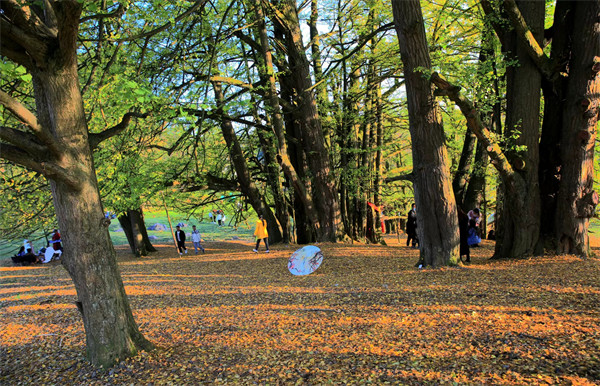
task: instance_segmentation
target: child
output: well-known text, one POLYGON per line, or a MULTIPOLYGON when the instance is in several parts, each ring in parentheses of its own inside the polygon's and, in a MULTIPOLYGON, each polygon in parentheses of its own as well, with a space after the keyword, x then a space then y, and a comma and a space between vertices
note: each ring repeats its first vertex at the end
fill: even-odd
POLYGON ((259 218, 257 222, 254 234, 256 237, 256 246, 253 252, 257 253, 261 239, 262 241, 263 239, 266 247, 266 252, 268 253, 270 252, 268 243, 268 239, 267 222, 263 218, 262 214, 259 214, 259 218))

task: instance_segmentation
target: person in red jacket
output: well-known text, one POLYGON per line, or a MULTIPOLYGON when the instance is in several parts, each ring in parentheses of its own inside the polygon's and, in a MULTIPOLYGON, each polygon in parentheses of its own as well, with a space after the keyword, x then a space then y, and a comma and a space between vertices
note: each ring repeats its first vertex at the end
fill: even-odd
POLYGON ((56 251, 60 250, 61 251, 63 250, 61 242, 61 236, 58 230, 59 229, 54 229, 52 239, 53 249, 56 251))

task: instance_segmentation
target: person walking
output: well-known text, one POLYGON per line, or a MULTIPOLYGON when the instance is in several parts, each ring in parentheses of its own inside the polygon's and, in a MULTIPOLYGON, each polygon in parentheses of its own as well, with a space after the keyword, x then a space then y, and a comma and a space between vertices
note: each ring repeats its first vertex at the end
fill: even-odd
POLYGON ((177 225, 176 228, 176 232, 175 232, 177 243, 177 247, 179 251, 179 255, 181 255, 188 252, 186 247, 185 244, 186 237, 185 232, 181 230, 179 225, 177 225))
POLYGON ((201 236, 199 231, 197 230, 195 225, 192 226, 193 229, 191 235, 192 241, 195 251, 196 254, 198 254, 198 249, 200 249, 205 254, 205 250, 201 244, 201 236))
POLYGON ((257 254, 259 246, 261 240, 263 240, 266 248, 266 252, 268 253, 270 252, 268 243, 268 239, 267 222, 263 218, 262 214, 259 214, 259 218, 256 223, 256 227, 254 233, 256 237, 256 247, 252 250, 257 254))
POLYGON ((220 209, 217 213, 217 222, 219 227, 222 226, 222 212, 220 209))
POLYGON ((412 209, 408 212, 406 229, 407 237, 406 245, 409 246, 412 240, 412 248, 416 248, 419 243, 417 236, 417 222, 416 209, 416 205, 414 202, 412 205, 412 209))

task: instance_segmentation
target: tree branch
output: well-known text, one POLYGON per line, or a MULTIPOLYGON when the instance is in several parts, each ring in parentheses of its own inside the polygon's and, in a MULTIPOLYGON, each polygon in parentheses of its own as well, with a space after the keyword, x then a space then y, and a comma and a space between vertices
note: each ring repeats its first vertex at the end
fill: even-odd
POLYGON ((388 183, 399 181, 409 181, 413 182, 414 180, 414 173, 412 172, 409 173, 400 175, 399 176, 391 177, 386 178, 385 181, 386 185, 388 183))
POLYGON ((513 26, 517 32, 518 37, 523 44, 525 46, 530 57, 545 78, 553 82, 559 74, 553 70, 552 62, 549 57, 544 53, 542 48, 533 35, 514 0, 504 0, 504 7, 507 12, 513 26))
POLYGON ((82 18, 79 21, 80 24, 86 22, 90 20, 100 19, 111 18, 119 18, 123 16, 126 10, 125 6, 123 4, 119 4, 116 10, 112 12, 108 13, 92 15, 82 18))
POLYGON ((78 190, 82 187, 77 178, 61 167, 51 162, 47 162, 35 160, 28 152, 14 146, 6 144, 0 144, 1 149, 0 152, 2 158, 25 167, 29 169, 37 172, 43 175, 47 178, 64 183, 74 190, 78 190))
POLYGON ((39 144, 36 140, 37 138, 32 134, 11 128, 10 127, 0 126, 0 139, 10 143, 27 152, 33 156, 38 156, 46 155, 48 151, 47 147, 39 144))
POLYGON ((170 21, 155 29, 129 37, 125 38, 117 39, 113 39, 116 41, 130 41, 148 37, 155 35, 167 29, 192 13, 199 7, 203 7, 208 0, 197 0, 188 10, 181 14, 173 20, 173 22, 170 21))
POLYGON ((123 117, 120 123, 114 126, 99 133, 90 133, 88 139, 89 145, 92 150, 96 148, 101 142, 114 136, 119 134, 125 130, 133 117, 140 118, 145 118, 149 115, 147 113, 127 112, 123 117))
MULTIPOLYGON (((553 82, 560 76, 559 72, 554 70, 552 61, 543 51, 543 49, 537 40, 535 39, 514 0, 504 0, 504 10, 507 14, 502 14, 510 19, 511 24, 517 33, 517 37, 522 43, 526 49, 530 57, 542 75, 549 81, 553 82)), ((498 38, 503 45, 506 46, 505 35, 505 30, 506 26, 494 20, 496 11, 494 9, 489 0, 481 0, 480 3, 489 23, 491 24, 498 38)))
MULTIPOLYGON (((48 46, 47 43, 35 36, 30 35, 29 33, 8 21, 3 18, 0 18, 0 36, 2 36, 2 41, 6 40, 10 43, 12 43, 12 52, 17 52, 18 47, 27 53, 26 54, 12 57, 12 59, 17 59, 28 56, 32 59, 26 61, 20 60, 17 63, 25 66, 30 69, 33 64, 43 68, 46 64, 46 54, 48 50, 48 46)), ((3 41, 2 46, 7 45, 3 41)))
POLYGON ((436 92, 436 95, 445 95, 457 105, 467 120, 467 126, 486 147, 493 164, 505 181, 513 180, 516 173, 494 138, 492 133, 483 125, 479 113, 475 108, 472 102, 460 94, 460 87, 453 85, 436 72, 431 75, 431 80, 441 92, 436 92))
POLYGON ((38 122, 36 116, 18 101, 0 89, 0 103, 13 114, 22 122, 28 126, 33 130, 34 134, 42 143, 46 145, 56 158, 60 158, 62 154, 56 141, 38 122))

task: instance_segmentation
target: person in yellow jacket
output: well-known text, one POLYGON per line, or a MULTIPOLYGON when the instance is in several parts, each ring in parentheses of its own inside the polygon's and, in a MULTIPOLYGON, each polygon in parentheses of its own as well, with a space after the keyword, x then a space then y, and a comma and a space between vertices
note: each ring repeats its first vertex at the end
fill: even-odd
POLYGON ((256 223, 256 227, 254 233, 256 237, 256 246, 253 252, 257 253, 261 239, 262 241, 263 239, 266 247, 266 253, 270 252, 268 243, 268 239, 267 222, 263 218, 262 214, 259 214, 259 218, 256 223))

